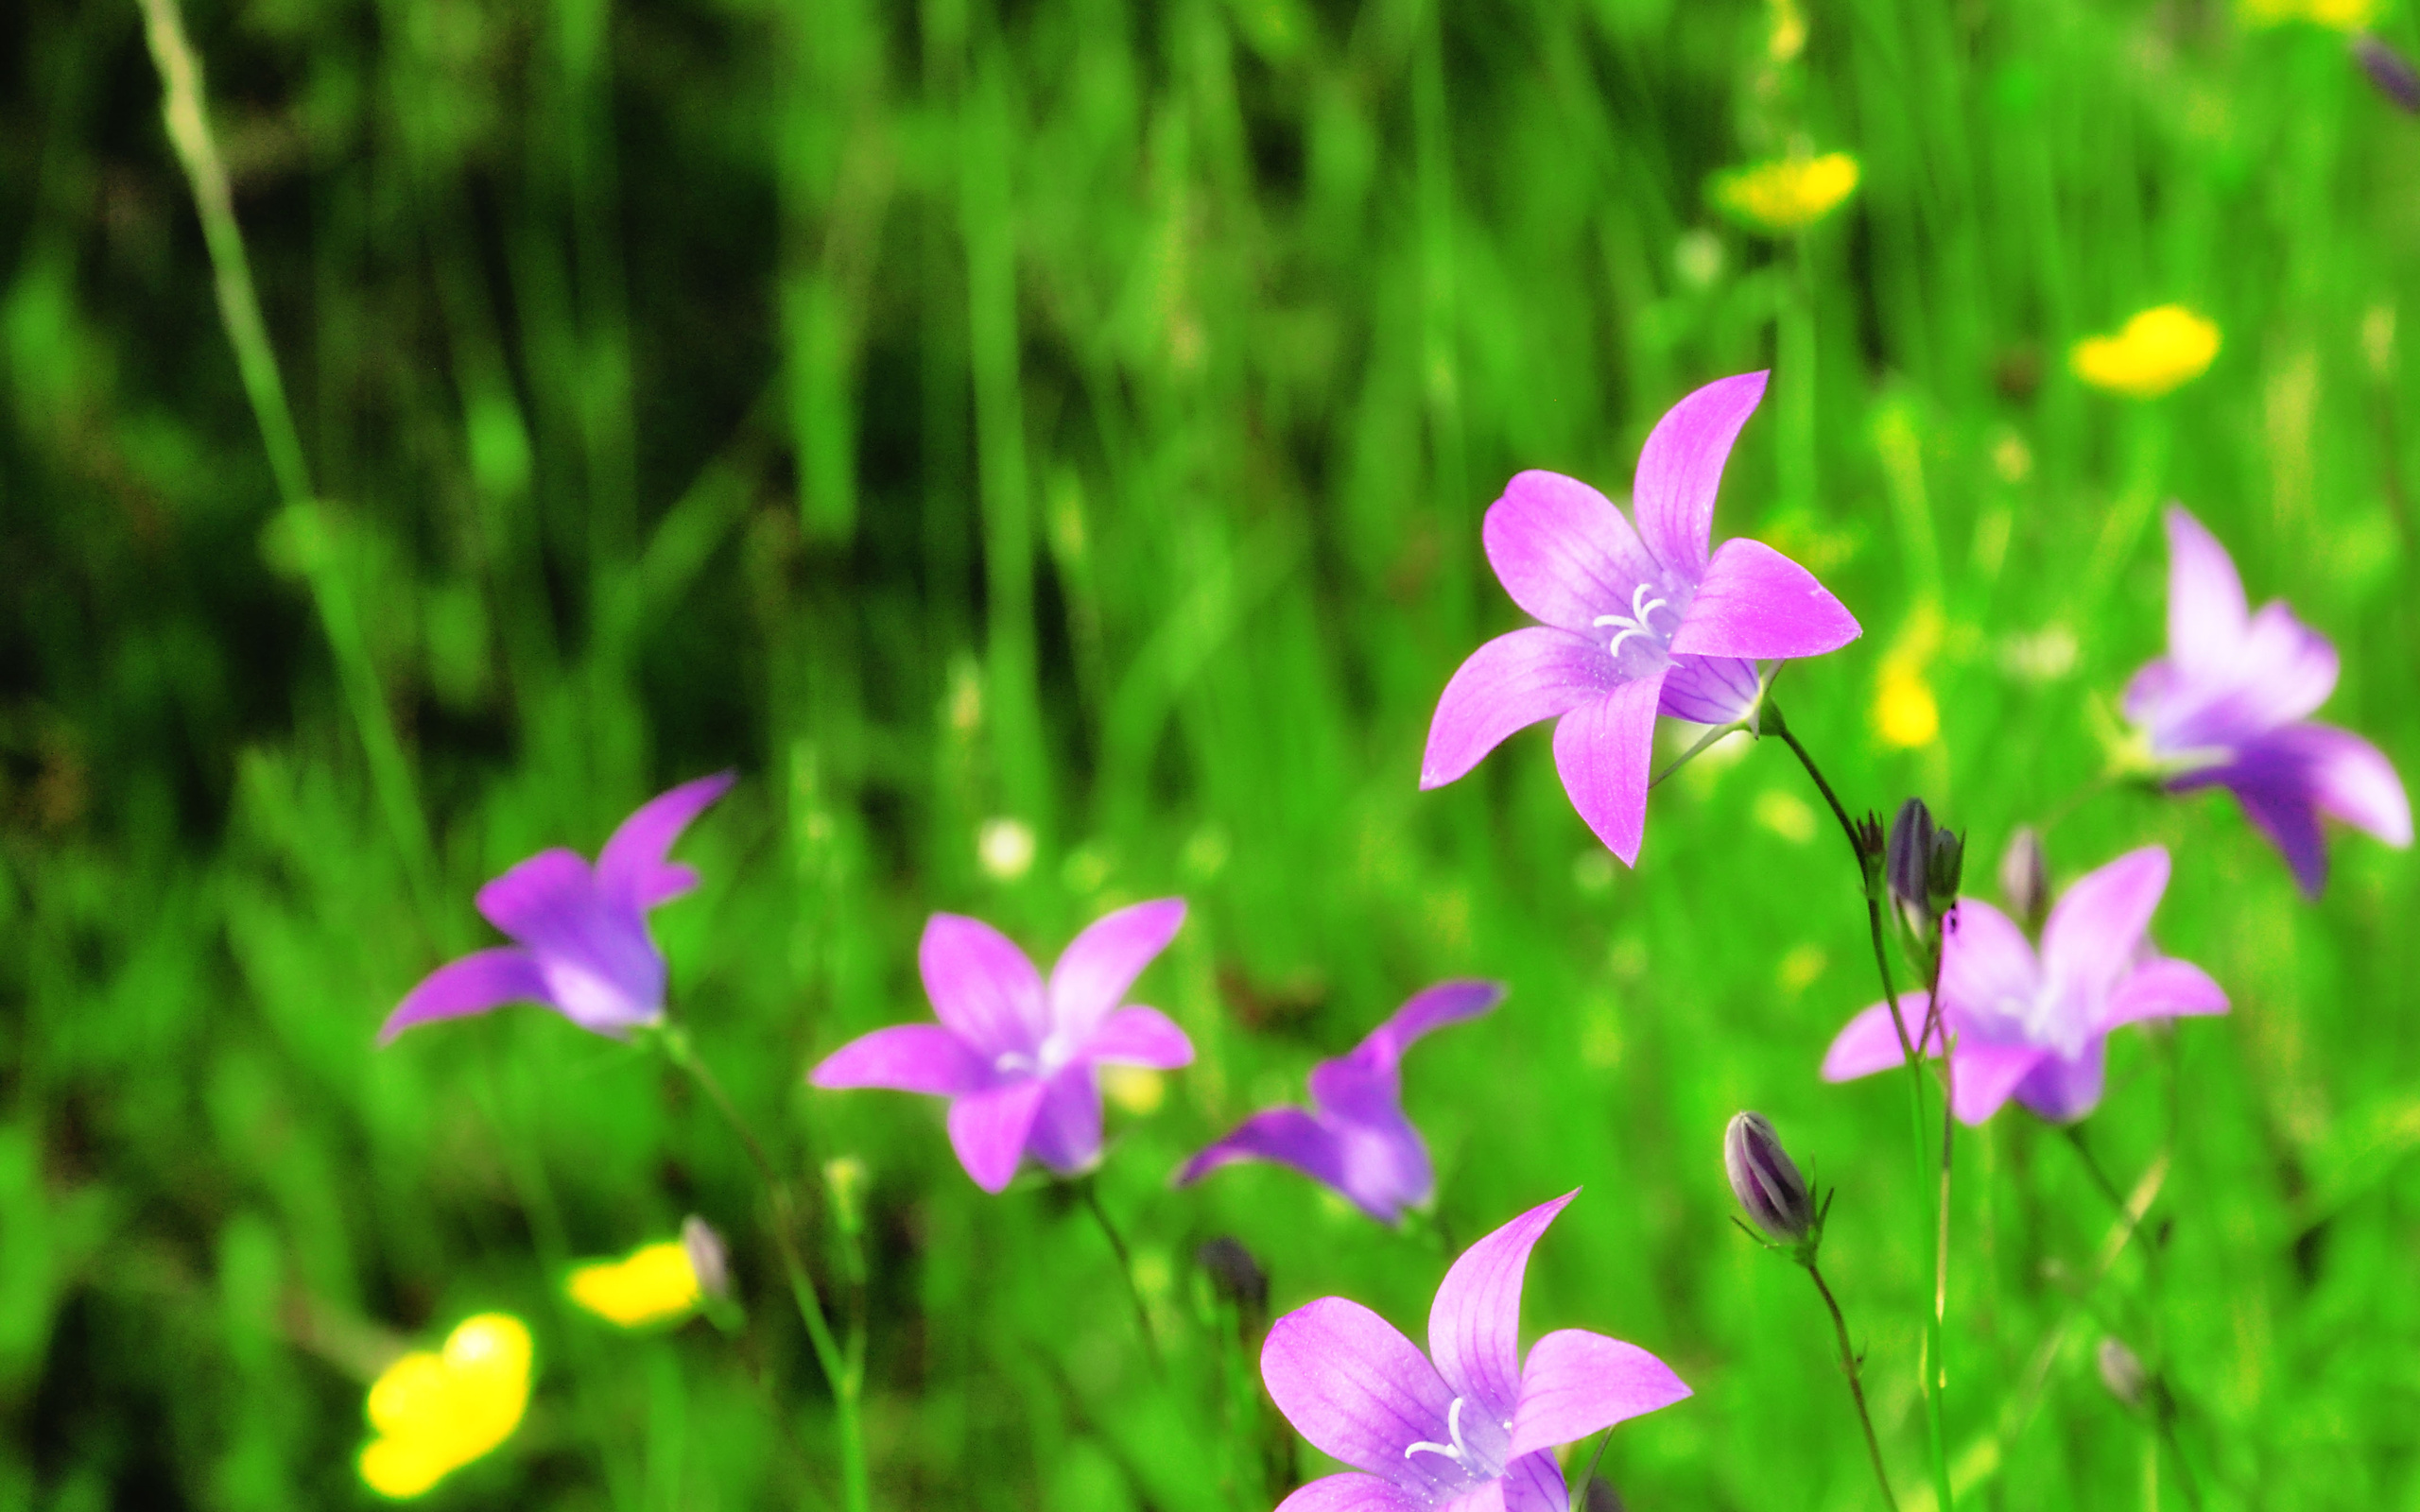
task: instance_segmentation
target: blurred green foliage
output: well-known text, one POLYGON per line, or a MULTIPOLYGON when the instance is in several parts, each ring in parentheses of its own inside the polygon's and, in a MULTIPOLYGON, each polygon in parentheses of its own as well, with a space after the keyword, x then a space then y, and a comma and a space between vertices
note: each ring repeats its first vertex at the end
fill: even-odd
POLYGON ((2110 1215, 2065 1143, 2014 1113, 1959 1141, 1948 1429, 1967 1505, 2178 1506, 2174 1471, 2094 1373, 2100 1333, 2165 1336, 2205 1503, 2282 1508, 2420 1505, 2418 870, 2356 836, 2316 907, 2226 803, 2084 790, 2121 679, 2163 642, 2158 503, 2180 496, 2344 653, 2328 712, 2420 772, 2407 308, 2420 309, 2420 138, 2313 26, 2249 31, 2206 3, 1263 0, 198 1, 187 17, 313 489, 283 507, 230 350, 133 5, 19 0, 0 27, 0 1508, 347 1506, 368 1373, 483 1307, 532 1321, 541 1379, 522 1433, 434 1494, 437 1503, 628 1509, 831 1504, 829 1400, 780 1295, 749 1172, 722 1128, 650 1059, 523 1009, 371 1046, 376 1022, 424 971, 489 938, 469 905, 479 882, 544 845, 594 846, 640 798, 727 764, 745 781, 683 845, 707 885, 659 918, 682 1019, 786 1163, 867 1162, 874 1480, 882 1506, 1263 1509, 1316 1465, 1259 1397, 1250 1321, 1214 1298, 1194 1247, 1234 1232, 1262 1260, 1276 1310, 1343 1292, 1416 1329, 1443 1259, 1267 1167, 1169 1191, 1174 1164, 1438 976, 1501 976, 1509 1005, 1411 1057, 1407 1101, 1439 1155, 1442 1226, 1461 1242, 1577 1184, 1530 1274, 1528 1324, 1609 1331, 1671 1361, 1697 1397, 1615 1434, 1604 1470, 1631 1506, 1868 1506, 1874 1494, 1815 1298, 1729 1226, 1720 1132, 1753 1105, 1839 1194, 1828 1253, 1903 1493, 1923 1478, 1915 1352, 1926 1274, 1897 1085, 1816 1082, 1830 1034, 1874 995, 1850 865, 1777 746, 1696 765, 1658 793, 1635 874, 1593 845, 1530 734, 1444 792, 1414 791, 1434 696, 1479 636, 1519 622, 1478 553, 1478 516, 1512 471, 1550 466, 1619 490, 1649 424, 1694 383, 1772 363, 1776 387, 1732 462, 1718 529, 1773 540, 1827 577, 1868 633, 1780 684, 1793 721, 1858 807, 1920 792, 1989 859, 2015 823, 2046 820, 2062 879, 2152 839, 2179 857, 2158 935, 2227 985, 2234 1016, 2122 1040, 2090 1140, 2127 1186, 2165 1156, 2156 1278, 2133 1247, 2095 1284, 2110 1215), (924 1013, 912 942, 931 909, 978 912, 1046 955, 1111 904, 1177 892, 1195 911, 1145 986, 1202 1052, 1149 1118, 1115 1114, 1101 1184, 1171 1349, 1167 1380, 1148 1370, 1103 1239, 1063 1191, 973 1189, 923 1100, 807 1091, 803 1068, 851 1035, 924 1013), (562 1301, 562 1266, 667 1235, 694 1210, 733 1233, 749 1330, 617 1335, 562 1301), (2154 404, 2099 396, 2066 375, 2067 344, 2171 298, 2215 317, 2226 342, 2209 375, 2154 404), (1710 174, 1797 147, 1859 156, 1858 196, 1797 242, 1760 240, 1707 209, 1710 174), (1938 695, 1942 740, 1895 752, 1873 733, 1876 682, 1894 655, 1938 695), (1027 870, 987 873, 976 838, 997 816, 1033 830, 1027 870))

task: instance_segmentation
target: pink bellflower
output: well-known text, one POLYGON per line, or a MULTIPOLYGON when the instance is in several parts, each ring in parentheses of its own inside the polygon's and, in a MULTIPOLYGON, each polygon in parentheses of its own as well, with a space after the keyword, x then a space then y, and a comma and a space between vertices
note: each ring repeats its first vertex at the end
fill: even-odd
POLYGON ((1425 1206, 1434 1194, 1434 1175, 1426 1145, 1401 1108, 1400 1058, 1410 1044, 1432 1030, 1486 1014, 1502 1000, 1503 985, 1485 981, 1453 981, 1436 985, 1414 995, 1345 1057, 1321 1061, 1310 1073, 1311 1110, 1287 1106, 1261 1111, 1191 1159, 1176 1177, 1177 1185, 1190 1184, 1222 1165, 1259 1159, 1288 1165, 1340 1193, 1381 1223, 1394 1224, 1405 1208, 1425 1206))
MULTIPOLYGON (((1950 1038, 1954 1112, 1969 1125, 1982 1124, 2012 1096, 2046 1120, 2068 1124, 2089 1114, 2102 1095, 2106 1035, 2119 1025, 2143 1020, 2225 1013, 2229 1005, 2223 990, 2200 968, 2152 951, 2146 932, 2171 873, 2167 850, 2154 845, 2129 852, 2078 880, 2056 903, 2044 927, 2039 954, 2016 924, 1988 902, 1961 899, 1944 942, 1940 987, 1943 1009, 1924 1050, 1939 1055, 1944 1024, 1950 1038)), ((1861 1012, 1837 1036, 1823 1063, 1824 1079, 1836 1082, 1903 1065, 1903 1053, 1885 1004, 1861 1012)), ((1923 1033, 1930 998, 1919 990, 1899 994, 1898 1004, 1909 1044, 1923 1033)))
POLYGON ((552 848, 526 859, 482 887, 475 900, 478 911, 515 944, 483 950, 442 966, 415 987, 387 1019, 378 1035, 382 1045, 419 1023, 482 1013, 510 1003, 527 1002, 552 1008, 581 1028, 618 1039, 663 1019, 667 968, 647 927, 646 913, 694 889, 700 880, 693 868, 666 859, 670 848, 689 823, 732 786, 735 774, 723 772, 680 785, 645 803, 616 829, 593 865, 569 849, 552 848))
POLYGON ((1194 1048, 1180 1028, 1158 1009, 1123 1004, 1132 984, 1172 939, 1185 914, 1182 899, 1139 903, 1098 919, 1067 946, 1046 983, 1022 950, 993 927, 972 918, 938 913, 929 919, 918 951, 920 972, 940 1022, 880 1028, 843 1046, 812 1069, 810 1082, 821 1089, 877 1087, 946 1097, 948 1136, 967 1175, 989 1193, 1005 1190, 1025 1154, 1062 1176, 1079 1175, 1098 1161, 1103 1117, 1096 1067, 1100 1062, 1169 1070, 1191 1062, 1194 1048))
POLYGON ((1655 718, 1660 713, 1711 726, 1749 722, 1761 705, 1766 679, 1757 662, 1816 655, 1839 648, 1861 633, 1858 622, 1806 569, 1758 541, 1735 537, 1708 554, 1717 491, 1731 446, 1766 389, 1762 371, 1718 380, 1683 398, 1654 427, 1640 455, 1633 494, 1636 525, 1593 487, 1559 474, 1532 470, 1516 475, 1484 518, 1482 536, 1489 560, 1511 598, 1541 623, 1484 643, 1452 676, 1435 712, 1421 771, 1424 791, 1456 781, 1516 730, 1553 717, 1556 766, 1575 808, 1599 839, 1627 865, 1635 862, 1643 833, 1655 718))
POLYGON ((1576 1328, 1547 1333, 1522 1357, 1518 1348, 1520 1297, 1532 1246, 1576 1193, 1544 1203, 1477 1242, 1452 1265, 1437 1291, 1429 1316, 1427 1355, 1371 1309, 1342 1297, 1323 1297, 1280 1318, 1270 1330, 1262 1355, 1263 1381, 1278 1407, 1305 1440, 1356 1471, 1318 1479, 1292 1492, 1278 1512, 1563 1512, 1569 1498, 1554 1449, 1692 1394, 1666 1365, 1635 1346, 1576 1328))
POLYGON ((2153 764, 2170 793, 2221 785, 2233 793, 2250 819, 2278 847, 2307 896, 2318 896, 2328 871, 2320 817, 2330 815, 2401 848, 2413 836, 2408 798, 2398 775, 2375 746, 2349 731, 2304 718, 2327 699, 2339 676, 2339 656, 2329 641, 2302 623, 2281 600, 2251 612, 2239 576, 2225 547, 2187 510, 2171 505, 2166 520, 2170 547, 2169 653, 2137 672, 2125 692, 2124 712, 2142 730, 2153 764))

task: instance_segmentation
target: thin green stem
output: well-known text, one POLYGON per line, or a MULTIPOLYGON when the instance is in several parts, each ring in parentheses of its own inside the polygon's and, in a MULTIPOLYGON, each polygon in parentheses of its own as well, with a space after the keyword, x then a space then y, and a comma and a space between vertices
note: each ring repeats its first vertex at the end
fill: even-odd
POLYGON ((1610 1441, 1612 1430, 1608 1429, 1601 1435, 1582 1471, 1574 1481, 1570 1512, 1585 1512, 1589 1490, 1610 1441))
POLYGON ((1896 1512, 1898 1504, 1888 1475, 1861 1384, 1861 1364, 1854 1349, 1841 1310, 1811 1256, 1806 1263, 1806 1268, 1827 1309, 1834 1326, 1842 1366, 1869 1453, 1870 1461, 1886 1506, 1896 1512))
POLYGON ((1076 1182, 1083 1201, 1108 1242, 1117 1263, 1136 1322, 1140 1337, 1155 1372, 1165 1373, 1165 1364, 1147 1304, 1136 1282, 1129 1248, 1099 1200, 1096 1179, 1088 1175, 1076 1182))
POLYGON ((862 1427, 863 1354, 861 1337, 845 1351, 832 1332, 818 1291, 796 1246, 794 1210, 789 1190, 760 1141, 711 1070, 697 1056, 683 1030, 668 1025, 654 1037, 670 1061, 693 1080, 735 1135, 756 1171, 772 1210, 771 1227, 776 1247, 811 1347, 832 1390, 841 1454, 844 1504, 848 1512, 868 1512, 872 1504, 870 1475, 862 1427))

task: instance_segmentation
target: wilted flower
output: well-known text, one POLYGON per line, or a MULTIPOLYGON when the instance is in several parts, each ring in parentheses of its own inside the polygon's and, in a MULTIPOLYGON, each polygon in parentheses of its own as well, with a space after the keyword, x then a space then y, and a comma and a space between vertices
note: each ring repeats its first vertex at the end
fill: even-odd
POLYGON ((703 1290, 685 1228, 683 1238, 645 1245, 621 1260, 582 1263, 572 1270, 565 1284, 569 1296, 579 1306, 623 1328, 633 1328, 686 1315, 699 1306, 703 1290))
POLYGON ((2030 936, 2038 933, 2049 908, 2049 884, 2047 856, 2039 832, 2030 825, 2019 827, 2009 838, 1998 867, 1998 885, 2003 902, 2030 936))
POLYGON ((1156 1008, 1121 1005, 1135 978, 1167 946, 1184 918, 1184 902, 1170 898, 1128 907, 1098 919, 1068 945, 1046 984, 1024 953, 992 926, 971 918, 939 913, 928 921, 918 953, 921 974, 940 1023, 889 1026, 851 1041, 815 1067, 808 1079, 820 1089, 879 1087, 948 1097, 950 1140, 967 1174, 988 1192, 1004 1190, 1025 1153, 1060 1175, 1075 1175, 1094 1164, 1101 1144, 1101 1100, 1095 1065, 1104 1062, 1169 1070, 1189 1063, 1194 1050, 1180 1028, 1156 1008))
POLYGON ((2242 584, 2225 548, 2185 509, 2171 506, 2166 517, 2170 548, 2169 654, 2138 671, 2125 691, 2124 711, 2139 727, 2168 791, 2183 792, 2214 785, 2226 788, 2287 858, 2306 894, 2318 895, 2328 868, 2320 817, 2333 816, 2399 848, 2410 844, 2412 833, 2409 800, 2399 777, 2378 749, 2352 732, 2305 719, 2330 696, 2339 672, 2338 653, 2327 640, 2301 623, 2281 600, 2249 613, 2242 584))
MULTIPOLYGON (((1954 1112, 1968 1125, 1981 1124, 2012 1095, 2047 1120, 2068 1123, 2088 1113, 2101 1097, 2106 1035, 2119 1025, 2140 1020, 2226 1012, 2227 997, 2200 968, 2152 951, 2146 930, 2170 875, 2168 852, 2155 845, 2128 853, 2081 879, 2061 899, 2045 925, 2039 954, 2013 920, 1985 902, 1961 901, 1958 930, 1945 936, 1940 977, 1941 1010, 1923 1052, 1939 1054, 1944 1024, 1952 1039, 1954 1112)), ((1903 1064, 1903 1051, 1887 1005, 1877 1004, 1854 1019, 1835 1040, 1823 1064, 1824 1078, 1838 1082, 1903 1064)), ((1897 996, 1906 1040, 1914 1045, 1927 1018, 1928 995, 1920 989, 1897 996)))
POLYGON ((381 1495, 403 1500, 424 1494, 445 1475, 498 1447, 520 1423, 527 1402, 532 1351, 529 1331, 516 1318, 505 1314, 482 1314, 464 1320, 450 1334, 441 1352, 416 1351, 404 1355, 380 1375, 370 1390, 366 1412, 378 1436, 361 1450, 357 1467, 363 1481, 381 1495))
POLYGON ((1657 424, 1641 452, 1634 495, 1637 527, 1601 494, 1578 480, 1541 471, 1517 474, 1485 518, 1482 536, 1491 565, 1516 604, 1545 624, 1502 635, 1478 647, 1448 681, 1432 721, 1420 781, 1424 791, 1456 781, 1512 731, 1555 717, 1554 756, 1566 791, 1590 829, 1624 863, 1634 862, 1642 837, 1655 717, 1659 712, 1710 726, 1742 722, 1756 713, 1764 690, 1755 661, 1815 655, 1840 647, 1860 632, 1857 622, 1807 571, 1759 541, 1738 537, 1707 553, 1717 490, 1731 446, 1765 390, 1765 372, 1722 379, 1685 397, 1657 424))
POLYGON ((1175 1178, 1179 1185, 1192 1183, 1219 1167, 1237 1160, 1265 1160, 1288 1165, 1340 1193, 1382 1223, 1394 1223, 1404 1208, 1425 1205, 1434 1194, 1434 1175, 1425 1143, 1401 1109, 1399 1059, 1411 1043, 1434 1029, 1486 1014, 1504 997, 1504 988, 1494 982, 1456 980, 1418 992, 1347 1056, 1319 1063, 1309 1074, 1313 1109, 1285 1107, 1261 1111, 1189 1160, 1175 1178))
POLYGON ((693 868, 666 861, 667 850, 690 821, 733 785, 734 774, 725 772, 677 786, 636 810, 610 837, 594 867, 570 849, 550 849, 525 860, 485 885, 476 896, 477 910, 516 945, 479 951, 438 969, 411 989, 378 1032, 381 1045, 420 1022, 482 1013, 513 1001, 548 1005, 582 1028, 617 1038, 662 1019, 667 969, 645 924, 647 911, 692 891, 700 880, 693 868))
POLYGON ((1725 1130, 1724 1165, 1733 1193, 1756 1227, 1777 1245, 1795 1246, 1806 1243, 1817 1223, 1817 1210, 1803 1176, 1782 1145, 1772 1124, 1760 1112, 1745 1111, 1736 1114, 1725 1130))
POLYGON ((1795 232, 1828 214, 1855 192, 1861 175, 1858 160, 1844 152, 1837 151, 1814 157, 1794 157, 1773 160, 1717 175, 1712 186, 1713 198, 1725 209, 1757 229, 1775 233, 1795 232))
POLYGON ((1426 1507, 1502 1507, 1508 1512, 1560 1512, 1569 1499, 1554 1449, 1691 1394, 1667 1366, 1635 1346, 1575 1328, 1547 1333, 1522 1358, 1518 1346, 1520 1292, 1530 1249, 1571 1194, 1527 1212, 1477 1243, 1456 1262, 1438 1289, 1429 1318, 1427 1355, 1370 1309, 1341 1297, 1324 1297, 1273 1323, 1261 1356, 1265 1384, 1283 1414, 1314 1447, 1357 1470, 1311 1482, 1289 1496, 1277 1512, 1406 1512, 1426 1507))
POLYGON ((2070 367, 2077 376, 2093 387, 2142 401, 2161 397, 2204 372, 2221 348, 2220 331, 2215 323, 2180 304, 2167 304, 2137 313, 2116 336, 2091 336, 2078 342, 2070 352, 2070 367))

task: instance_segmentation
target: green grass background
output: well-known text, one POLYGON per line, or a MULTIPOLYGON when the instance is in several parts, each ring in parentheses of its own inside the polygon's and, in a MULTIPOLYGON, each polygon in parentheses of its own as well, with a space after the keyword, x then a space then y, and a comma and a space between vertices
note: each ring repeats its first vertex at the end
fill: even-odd
MULTIPOLYGON (((1797 60, 1769 58, 1773 11, 1743 0, 919 0, 198 1, 188 17, 316 501, 283 507, 214 302, 208 262, 131 4, 20 0, 0 26, 0 1507, 269 1508, 356 1505, 365 1372, 488 1306, 531 1321, 540 1372, 527 1423, 430 1503, 637 1510, 836 1504, 829 1400, 781 1294, 750 1175, 725 1132, 654 1060, 525 1008, 372 1047, 378 1020, 425 970, 492 938, 470 906, 477 884, 541 846, 594 848, 637 800, 731 765, 743 782, 683 844, 707 884, 657 919, 682 1021, 806 1188, 827 1293, 850 1306, 818 1165, 852 1154, 869 1166, 870 1435, 881 1506, 1262 1509, 1320 1464, 1264 1406, 1248 1320, 1214 1301, 1194 1246, 1232 1232, 1261 1257, 1277 1311, 1340 1292, 1417 1331, 1443 1262, 1427 1234, 1382 1230, 1285 1171, 1246 1167, 1176 1193, 1171 1168, 1437 977, 1484 973, 1512 988, 1495 1016, 1422 1045, 1406 1073, 1458 1243, 1578 1185, 1530 1272, 1528 1329, 1598 1328, 1657 1352, 1698 1394, 1614 1434, 1604 1470, 1630 1507, 1864 1507, 1876 1498, 1811 1289, 1732 1228, 1718 1146, 1734 1109, 1759 1107, 1839 1197, 1827 1248, 1901 1493, 1922 1503, 1919 1310, 1929 1290, 1899 1084, 1814 1079, 1833 1030, 1876 995, 1847 854, 1777 742, 1659 789, 1637 871, 1613 867, 1567 806, 1543 734, 1521 735, 1454 788, 1415 791, 1433 698, 1477 640, 1520 622, 1478 552, 1478 518, 1512 471, 1550 466, 1620 492, 1653 419, 1699 381, 1777 367, 1728 472, 1717 529, 1772 539, 1825 576, 1867 634, 1782 680, 1786 707, 1856 807, 1921 793, 1973 839, 1978 891, 2012 826, 2059 812, 2101 768, 2097 728, 2164 632, 2159 503, 2180 497, 2344 654, 2328 710, 2420 773, 2409 328, 2420 316, 2420 127, 2374 95, 2327 30, 2245 31, 2212 0, 1822 0, 1797 60), (1150 1373, 1101 1234, 1046 1183, 986 1197, 956 1168, 930 1101, 806 1090, 804 1068, 852 1035, 925 1013, 912 947, 927 912, 977 912, 1046 956, 1108 906, 1176 892, 1193 913, 1144 987, 1201 1049, 1150 1118, 1114 1114, 1101 1194, 1131 1239, 1171 1362, 1150 1373), (616 1334, 560 1299, 562 1266, 666 1235, 693 1210, 734 1235, 749 1331, 616 1334), (2171 298, 2214 316, 2226 343, 2207 377, 2148 405, 2088 392, 2065 372, 2068 343, 2171 298), (1706 208, 1709 174, 1799 144, 1861 158, 1858 197, 1797 244, 1749 235, 1706 208), (1927 654, 1942 741, 1887 751, 1870 715, 1883 657, 1927 654), (977 867, 977 827, 1000 816, 1034 828, 1037 862, 1005 883, 977 867)), ((2169 1150, 2157 1278, 2133 1248, 2092 1282, 2111 1218, 2066 1143, 2015 1111, 1959 1139, 1947 1421, 1965 1506, 2182 1506, 2175 1470, 2093 1370, 2100 1333, 2165 1337, 2200 1493, 2211 1507, 2420 1507, 2420 1052, 2412 858, 2351 835, 2316 906, 2223 799, 2087 796, 2049 833, 2062 879, 2154 839, 2178 858, 2157 936, 2228 987, 2233 1017, 2121 1038, 2090 1140, 2125 1185, 2169 1150)))

